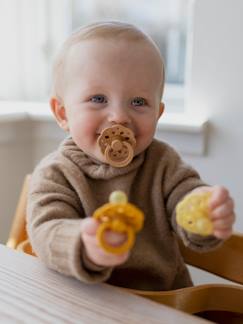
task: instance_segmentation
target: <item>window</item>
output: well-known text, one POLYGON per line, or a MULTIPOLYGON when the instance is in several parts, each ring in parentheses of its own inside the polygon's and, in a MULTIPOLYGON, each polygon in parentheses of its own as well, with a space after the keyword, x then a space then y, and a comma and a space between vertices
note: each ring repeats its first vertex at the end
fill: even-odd
POLYGON ((166 63, 166 82, 176 84, 183 84, 184 80, 184 72, 186 33, 186 22, 187 4, 188 0, 139 0, 135 1, 127 0, 116 1, 110 0, 91 0, 87 1, 73 0, 72 17, 72 29, 75 29, 84 23, 88 23, 91 21, 109 19, 115 19, 130 22, 140 27, 150 35, 155 40, 161 51, 166 63))
POLYGON ((153 38, 159 47, 165 60, 166 72, 166 83, 165 98, 173 107, 173 112, 180 111, 183 101, 183 91, 185 68, 186 32, 188 0, 115 0, 70 0, 34 0, 1 0, 0 5, 1 18, 0 23, 0 34, 4 40, 2 45, 3 51, 0 52, 0 68, 1 72, 0 79, 0 100, 46 101, 48 97, 50 86, 50 68, 53 57, 58 47, 70 32, 83 24, 97 20, 114 19, 130 22, 139 26, 153 38))

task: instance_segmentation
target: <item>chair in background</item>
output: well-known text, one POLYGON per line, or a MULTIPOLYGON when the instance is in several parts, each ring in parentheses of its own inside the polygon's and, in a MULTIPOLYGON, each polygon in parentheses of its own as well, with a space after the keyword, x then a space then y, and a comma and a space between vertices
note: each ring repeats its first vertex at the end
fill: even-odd
MULTIPOLYGON (((184 246, 183 242, 179 241, 180 249, 186 263, 193 266, 232 281, 232 284, 207 284, 170 291, 151 291, 129 290, 131 292, 154 301, 165 304, 188 313, 193 314, 221 323, 243 323, 243 235, 234 233, 221 247, 216 250, 205 253, 197 253, 184 246), (241 285, 233 284, 237 283, 241 285)), ((26 230, 26 209, 28 185, 30 178, 29 174, 25 179, 13 220, 8 240, 6 245, 11 248, 24 252, 28 254, 35 255, 29 242, 26 230)))
POLYGON ((22 251, 28 254, 35 255, 30 244, 28 239, 28 235, 26 229, 26 213, 27 197, 28 187, 31 175, 27 175, 25 178, 17 205, 14 217, 12 223, 8 239, 6 245, 11 248, 17 250, 22 251))

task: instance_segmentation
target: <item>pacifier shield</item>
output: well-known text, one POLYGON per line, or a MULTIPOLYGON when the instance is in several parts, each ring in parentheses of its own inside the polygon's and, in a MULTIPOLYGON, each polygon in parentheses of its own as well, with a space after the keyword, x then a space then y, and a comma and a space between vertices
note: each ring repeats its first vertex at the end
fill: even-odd
POLYGON ((134 150, 136 142, 133 132, 129 129, 121 125, 114 125, 114 126, 104 129, 98 138, 98 144, 100 147, 101 151, 105 158, 106 162, 112 166, 117 167, 124 167, 130 163, 133 158, 134 154, 134 150))

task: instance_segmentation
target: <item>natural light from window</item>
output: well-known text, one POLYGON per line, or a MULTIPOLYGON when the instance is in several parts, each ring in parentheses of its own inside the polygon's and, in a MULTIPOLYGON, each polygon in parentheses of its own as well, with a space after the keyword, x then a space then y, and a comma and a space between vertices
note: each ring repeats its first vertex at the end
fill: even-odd
POLYGON ((57 1, 39 0, 32 1, 6 0, 0 0, 0 33, 1 41, 0 64, 0 101, 47 101, 50 89, 50 73, 52 61, 58 47, 71 31, 84 24, 98 20, 120 20, 129 22, 137 25, 150 35, 158 45, 164 58, 166 69, 166 76, 165 101, 167 105, 171 105, 172 112, 183 112, 183 101, 185 74, 185 60, 187 33, 188 6, 189 0, 120 0, 86 0, 61 0, 57 1))

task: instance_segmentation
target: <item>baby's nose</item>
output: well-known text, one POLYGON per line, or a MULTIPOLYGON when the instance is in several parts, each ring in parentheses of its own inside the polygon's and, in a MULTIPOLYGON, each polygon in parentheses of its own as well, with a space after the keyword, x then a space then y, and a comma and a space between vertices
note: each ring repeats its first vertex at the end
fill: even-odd
POLYGON ((130 123, 131 120, 130 119, 129 113, 126 108, 120 107, 116 107, 111 109, 109 115, 108 120, 110 123, 126 125, 130 123))

